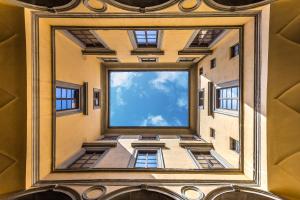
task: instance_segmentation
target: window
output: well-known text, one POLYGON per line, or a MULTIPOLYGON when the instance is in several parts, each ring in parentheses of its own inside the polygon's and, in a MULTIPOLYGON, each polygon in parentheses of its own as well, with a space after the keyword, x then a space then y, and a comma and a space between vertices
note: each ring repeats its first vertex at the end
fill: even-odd
POLYGON ((76 30, 68 30, 70 34, 82 43, 85 47, 86 48, 105 48, 105 47, 95 36, 90 30, 80 29, 76 30))
POLYGON ((236 140, 230 137, 230 149, 238 153, 240 152, 240 145, 239 141, 236 140))
POLYGON ((103 155, 105 151, 104 150, 102 151, 87 151, 74 162, 67 168, 72 169, 86 169, 93 168, 100 159, 102 155, 103 155))
POLYGON ((184 141, 188 141, 199 140, 199 137, 198 136, 190 135, 181 135, 180 138, 180 140, 184 141))
POLYGON ((157 62, 158 58, 154 57, 142 57, 144 58, 139 58, 140 62, 157 62))
POLYGON ((157 48, 158 46, 158 30, 137 30, 135 31, 134 32, 135 40, 138 48, 157 48))
POLYGON ((212 69, 216 67, 216 58, 215 58, 211 60, 210 63, 210 68, 212 69))
POLYGON ((185 70, 163 71, 144 70, 142 71, 116 71, 112 70, 108 72, 108 127, 111 128, 133 127, 131 128, 140 127, 150 128, 157 127, 189 127, 189 71, 185 70))
POLYGON ((100 108, 101 97, 100 96, 100 89, 98 89, 94 88, 93 91, 93 108, 96 109, 100 108))
POLYGON ((103 62, 110 63, 115 62, 119 62, 117 58, 112 58, 114 57, 108 58, 109 57, 105 58, 100 58, 103 62))
POLYGON ((140 138, 140 140, 159 140, 159 136, 157 135, 141 135, 140 138))
POLYGON ((234 110, 239 110, 239 87, 237 86, 232 86, 234 87, 229 87, 217 89, 216 92, 216 107, 217 109, 234 110))
POLYGON ((199 107, 203 109, 204 107, 204 97, 205 93, 203 88, 200 92, 199 90, 199 107))
POLYGON ((210 129, 210 136, 211 138, 215 138, 215 129, 211 128, 210 129))
POLYGON ((119 135, 105 135, 100 139, 103 140, 117 140, 119 137, 119 135))
POLYGON ((202 66, 199 70, 199 75, 203 75, 203 68, 202 66))
POLYGON ((198 58, 192 57, 180 57, 178 60, 178 62, 193 62, 198 58))
POLYGON ((192 151, 192 153, 194 157, 197 162, 198 166, 202 169, 209 169, 224 168, 224 167, 209 151, 207 152, 202 152, 192 151))
POLYGON ((222 29, 201 29, 197 34, 189 46, 189 47, 194 48, 206 48, 210 47, 210 45, 225 31, 222 29))
POLYGON ((136 160, 134 166, 136 168, 158 168, 158 158, 157 151, 155 150, 147 150, 149 151, 143 150, 138 150, 136 157, 136 160))
POLYGON ((56 90, 56 110, 57 112, 68 111, 80 110, 80 86, 67 83, 61 86, 57 83, 56 90))
POLYGON ((230 48, 231 54, 231 58, 235 57, 235 56, 239 55, 239 44, 237 44, 235 45, 230 48))

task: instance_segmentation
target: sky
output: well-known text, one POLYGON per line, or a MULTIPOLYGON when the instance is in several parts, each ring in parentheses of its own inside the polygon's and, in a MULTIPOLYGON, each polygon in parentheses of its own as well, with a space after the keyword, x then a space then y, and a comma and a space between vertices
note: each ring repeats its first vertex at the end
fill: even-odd
POLYGON ((129 126, 144 127, 150 126, 155 127, 164 127, 168 126, 175 127, 186 127, 189 125, 188 120, 188 106, 189 82, 188 84, 189 75, 187 71, 110 71, 110 81, 109 85, 110 89, 109 98, 109 108, 110 126, 112 127, 116 126, 127 127, 129 126))

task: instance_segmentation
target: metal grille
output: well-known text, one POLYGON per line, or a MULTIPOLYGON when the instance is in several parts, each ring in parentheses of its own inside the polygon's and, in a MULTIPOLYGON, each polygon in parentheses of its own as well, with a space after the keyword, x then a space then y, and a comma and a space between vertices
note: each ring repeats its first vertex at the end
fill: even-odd
POLYGON ((105 151, 99 151, 95 152, 87 152, 78 159, 68 167, 71 169, 83 169, 92 168, 104 152, 105 151))
POLYGON ((81 42, 87 48, 105 48, 105 47, 95 36, 90 30, 69 30, 70 35, 71 34, 81 42))
POLYGON ((137 168, 157 168, 158 166, 157 151, 138 151, 136 159, 135 166, 137 168))
POLYGON ((157 48, 158 35, 158 31, 156 30, 137 30, 139 31, 134 31, 134 34, 137 46, 140 48, 146 48, 148 47, 157 48))
POLYGON ((224 168, 224 166, 213 156, 212 156, 210 152, 192 152, 195 158, 201 167, 201 168, 205 169, 218 168, 224 168))
POLYGON ((194 39, 190 45, 190 47, 199 48, 204 47, 208 47, 222 34, 224 30, 222 29, 201 29, 194 39))

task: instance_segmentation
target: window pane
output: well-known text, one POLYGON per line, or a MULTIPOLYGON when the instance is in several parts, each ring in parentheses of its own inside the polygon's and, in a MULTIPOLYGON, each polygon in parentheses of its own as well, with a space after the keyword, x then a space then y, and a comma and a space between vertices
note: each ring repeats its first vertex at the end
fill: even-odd
POLYGON ((56 88, 56 98, 61 98, 61 88, 56 88))
POLYGON ((62 110, 68 109, 67 108, 67 100, 62 100, 62 110))
POLYGON ((232 100, 232 108, 233 110, 237 110, 238 109, 237 104, 237 100, 232 100))
POLYGON ((221 92, 222 90, 222 98, 226 98, 227 94, 226 96, 226 89, 222 89, 221 92))
POLYGON ((232 89, 232 98, 237 98, 238 96, 238 89, 239 88, 235 87, 233 88, 232 89))
POLYGON ((67 92, 67 98, 71 98, 72 97, 71 94, 71 89, 68 89, 67 92))
POLYGON ((227 109, 232 109, 231 104, 231 100, 227 100, 227 109))
POLYGON ((56 100, 56 110, 61 110, 61 100, 56 100))
POLYGON ((66 88, 65 90, 63 87, 62 92, 62 98, 66 98, 67 94, 66 88))
POLYGON ((72 101, 71 100, 67 100, 67 109, 71 109, 72 107, 72 101))
POLYGON ((157 166, 157 164, 148 164, 148 167, 151 168, 156 168, 157 166))
POLYGON ((227 88, 227 96, 225 97, 230 98, 231 98, 231 88, 227 88))

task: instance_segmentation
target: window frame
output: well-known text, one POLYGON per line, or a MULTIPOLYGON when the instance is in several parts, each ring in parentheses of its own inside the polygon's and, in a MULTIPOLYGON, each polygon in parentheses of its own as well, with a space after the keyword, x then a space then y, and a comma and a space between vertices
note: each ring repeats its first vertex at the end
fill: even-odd
POLYGON ((213 69, 217 67, 217 62, 216 58, 212 58, 210 61, 210 69, 213 69))
POLYGON ((215 139, 216 135, 216 133, 215 129, 210 127, 210 138, 211 138, 215 139))
POLYGON ((79 85, 77 84, 60 81, 56 81, 55 86, 55 92, 53 98, 54 98, 53 102, 54 102, 53 108, 54 112, 55 110, 56 116, 61 116, 68 115, 72 114, 79 113, 83 112, 84 101, 83 96, 84 96, 83 91, 83 85, 79 85), (56 91, 57 87, 69 89, 72 89, 79 90, 78 104, 78 108, 74 109, 62 110, 56 110, 56 102, 57 100, 56 95, 56 91))
POLYGON ((139 137, 139 141, 159 141, 160 139, 159 135, 140 135, 139 137), (156 139, 151 140, 143 138, 144 137, 152 137, 156 139))
POLYGON ((223 170, 227 168, 229 168, 230 164, 224 159, 213 150, 211 149, 203 149, 187 148, 187 150, 189 154, 194 162, 194 163, 198 169, 207 170, 223 170), (209 152, 209 154, 223 167, 221 168, 203 168, 196 158, 194 154, 194 152, 201 152, 205 153, 209 152), (215 155, 217 154, 218 156, 215 155))
POLYGON ((165 165, 163 155, 162 148, 160 147, 135 147, 130 160, 128 166, 128 168, 141 169, 145 170, 146 169, 152 170, 155 169, 165 168, 165 165), (155 168, 141 168, 135 167, 136 159, 137 161, 137 156, 139 151, 156 151, 157 155, 157 167, 155 168))
POLYGON ((203 110, 204 109, 205 101, 205 88, 203 88, 199 90, 198 95, 198 107, 203 110), (199 103, 202 102, 202 104, 199 103))
POLYGON ((161 49, 163 33, 163 30, 155 29, 135 29, 133 30, 128 30, 128 34, 132 45, 134 50, 139 50, 152 51, 156 52, 155 51, 162 53, 160 49, 161 49), (156 47, 140 47, 138 46, 135 34, 134 30, 135 31, 147 31, 147 30, 149 31, 154 30, 152 31, 157 31, 157 42, 156 47))
POLYGON ((231 150, 239 154, 240 154, 241 150, 240 143, 240 141, 235 139, 231 137, 230 136, 229 142, 229 146, 230 150, 231 150))
POLYGON ((240 52, 240 43, 236 43, 236 44, 230 47, 230 58, 233 58, 239 56, 240 52), (238 50, 234 49, 237 47, 238 47, 238 50))
POLYGON ((215 93, 214 104, 215 111, 220 111, 231 112, 238 113, 240 108, 240 90, 239 85, 231 85, 233 86, 217 87, 215 88, 214 93, 215 93), (218 91, 223 90, 223 91, 225 90, 227 94, 227 89, 231 89, 232 90, 233 88, 237 88, 238 94, 239 95, 235 98, 231 98, 233 97, 228 98, 226 97, 225 99, 223 98, 219 98, 220 94, 220 92, 218 91), (219 106, 218 105, 218 101, 220 101, 220 99, 222 100, 224 99, 227 102, 226 100, 230 100, 232 106, 232 101, 235 100, 237 101, 237 109, 234 109, 222 108, 219 106))
POLYGON ((101 107, 101 89, 95 88, 93 88, 93 109, 95 110, 96 109, 100 109, 101 107), (96 99, 95 94, 98 93, 98 101, 99 105, 95 105, 95 101, 96 99))

